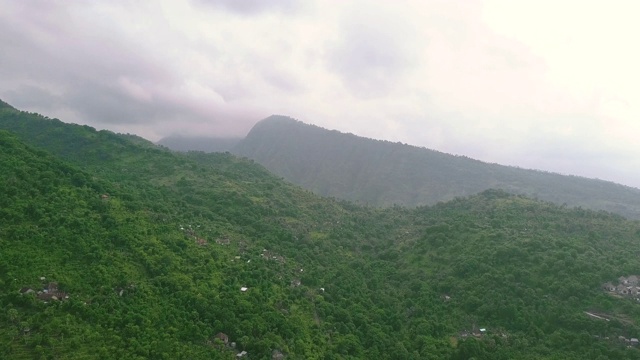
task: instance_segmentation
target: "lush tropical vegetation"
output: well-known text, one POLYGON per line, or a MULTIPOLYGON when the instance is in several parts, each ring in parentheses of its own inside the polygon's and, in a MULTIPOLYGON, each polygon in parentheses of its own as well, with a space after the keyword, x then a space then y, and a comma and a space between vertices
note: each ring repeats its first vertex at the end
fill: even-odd
POLYGON ((638 359, 640 351, 618 337, 639 338, 640 304, 632 298, 613 296, 600 288, 603 283, 640 272, 637 248, 640 238, 640 223, 613 214, 550 204, 495 189, 427 207, 378 209, 320 197, 281 180, 250 160, 223 153, 173 153, 137 137, 68 124, 2 106, 0 112, 0 142, 0 348, 0 359, 232 359, 245 350, 248 358, 329 359, 638 359))

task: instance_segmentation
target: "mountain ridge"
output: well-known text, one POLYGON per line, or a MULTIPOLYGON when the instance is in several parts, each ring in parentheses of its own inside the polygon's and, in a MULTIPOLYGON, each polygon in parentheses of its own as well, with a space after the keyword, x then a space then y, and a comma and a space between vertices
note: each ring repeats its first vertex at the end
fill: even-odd
POLYGON ((259 121, 243 140, 236 145, 232 152, 255 160, 285 179, 324 196, 332 196, 370 205, 381 206, 402 205, 413 206, 428 205, 462 196, 467 196, 492 188, 496 188, 571 206, 580 206, 619 213, 634 219, 640 219, 640 189, 602 180, 488 163, 462 156, 457 156, 421 147, 365 138, 306 124, 297 120, 281 116, 273 116, 259 121))

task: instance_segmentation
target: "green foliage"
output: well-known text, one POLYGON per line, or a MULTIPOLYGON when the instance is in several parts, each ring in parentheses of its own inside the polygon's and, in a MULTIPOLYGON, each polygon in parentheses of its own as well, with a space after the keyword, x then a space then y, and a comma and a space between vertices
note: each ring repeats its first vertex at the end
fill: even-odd
POLYGON ((617 337, 639 337, 640 304, 631 299, 616 298, 602 292, 599 285, 623 275, 640 274, 640 261, 634 249, 640 238, 640 224, 609 214, 562 207, 494 190, 429 207, 376 209, 322 198, 280 180, 252 161, 225 154, 176 154, 156 147, 142 139, 59 122, 9 109, 0 109, 0 124, 14 133, 0 131, 0 353, 0 358, 15 359, 233 359, 243 349, 252 358, 270 358, 276 349, 292 359, 514 359, 638 358, 639 350, 618 342, 617 337), (37 296, 52 281, 69 299, 43 301, 37 296), (485 326, 489 333, 480 337, 461 335, 485 326), (236 345, 235 349, 214 336, 222 331, 236 345), (585 311, 606 315, 609 322, 588 317, 585 311), (27 286, 37 292, 20 294, 27 286))

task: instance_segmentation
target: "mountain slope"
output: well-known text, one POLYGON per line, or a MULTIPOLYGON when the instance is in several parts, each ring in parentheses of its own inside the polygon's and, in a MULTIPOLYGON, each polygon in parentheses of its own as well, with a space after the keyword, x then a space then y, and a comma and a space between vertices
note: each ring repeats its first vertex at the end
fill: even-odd
POLYGON ((604 181, 490 164, 464 157, 455 156, 423 148, 384 141, 373 140, 323 129, 281 116, 273 116, 258 123, 234 149, 234 153, 254 159, 271 171, 290 181, 324 196, 331 196, 371 205, 386 206, 397 204, 411 206, 431 204, 477 193, 487 189, 501 189, 514 193, 523 194, 556 203, 614 212, 636 219, 640 219, 640 190, 604 181))
POLYGON ((640 308, 634 299, 610 296, 601 290, 601 283, 640 272, 640 259, 634 250, 640 240, 640 224, 618 216, 553 205, 494 190, 430 207, 374 209, 322 198, 282 181, 250 161, 227 154, 171 153, 139 139, 67 124, 24 113, 12 113, 8 122, 0 111, 0 125, 22 124, 14 134, 0 133, 0 336, 0 358, 204 359, 235 358, 238 351, 248 351, 250 358, 270 358, 281 353, 292 359, 527 359, 638 358, 638 350, 618 341, 618 336, 639 337, 640 308), (45 303, 33 294, 20 295, 23 286, 41 291, 52 280, 70 299, 45 303), (224 346, 222 331, 237 347, 224 346), (481 328, 489 329, 487 334, 464 336, 481 328), (584 311, 598 314, 609 321, 594 319, 584 311))
POLYGON ((10 109, 14 110, 16 109, 12 107, 12 106, 1 100, 0 101, 0 109, 10 109))
POLYGON ((180 151, 184 152, 189 151, 218 152, 223 152, 231 150, 242 138, 225 138, 203 137, 187 137, 174 135, 172 136, 166 137, 158 141, 159 145, 165 146, 175 151, 180 151))

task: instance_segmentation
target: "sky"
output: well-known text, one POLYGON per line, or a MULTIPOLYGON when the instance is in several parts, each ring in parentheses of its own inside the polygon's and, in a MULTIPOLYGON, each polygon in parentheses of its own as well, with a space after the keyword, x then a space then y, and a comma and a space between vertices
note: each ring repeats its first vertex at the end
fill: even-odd
POLYGON ((287 115, 304 122, 372 138, 401 142, 490 162, 609 180, 640 188, 640 51, 637 45, 639 2, 632 0, 459 0, 355 0, 351 1, 313 0, 111 0, 107 2, 51 0, 0 0, 0 98, 20 109, 71 122, 124 133, 133 133, 154 141, 170 135, 228 137, 244 136, 256 122, 272 114, 287 115))

